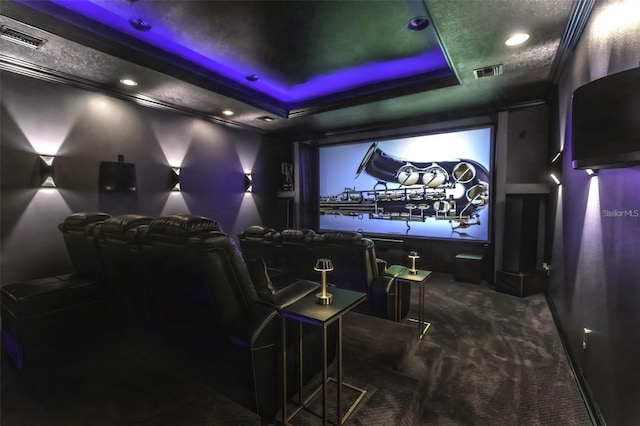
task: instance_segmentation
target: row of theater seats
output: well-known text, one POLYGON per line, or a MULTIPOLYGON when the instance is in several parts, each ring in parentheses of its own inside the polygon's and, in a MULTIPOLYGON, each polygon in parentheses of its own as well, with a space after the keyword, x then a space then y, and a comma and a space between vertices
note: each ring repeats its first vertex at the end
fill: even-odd
MULTIPOLYGON (((77 308, 95 304, 107 305, 111 320, 118 323, 125 332, 155 333, 183 355, 183 365, 217 391, 255 412, 267 421, 273 418, 281 405, 282 349, 282 320, 277 309, 315 291, 320 287, 316 282, 299 280, 268 297, 268 303, 258 297, 246 265, 232 238, 223 232, 215 221, 199 216, 173 215, 156 218, 138 215, 111 216, 101 213, 76 213, 67 218, 60 226, 75 272, 69 275, 2 286, 3 346, 7 348, 18 367, 24 367, 28 356, 27 334, 43 322, 51 324, 58 312, 74 313, 77 308)), ((319 329, 307 325, 300 329, 292 324, 291 341, 286 345, 293 355, 286 358, 290 363, 290 390, 299 380, 296 351, 298 332, 304 333, 304 357, 303 382, 309 381, 321 367, 321 335, 319 329)), ((330 344, 330 358, 334 355, 334 345, 330 344)), ((328 337, 335 342, 335 331, 328 337)))
MULTIPOLYGON (((313 269, 319 258, 330 258, 335 269, 327 275, 328 282, 337 287, 368 293, 367 302, 360 306, 360 310, 372 315, 388 319, 396 319, 396 294, 398 290, 395 285, 393 277, 385 273, 387 262, 376 257, 374 241, 357 232, 339 231, 319 234, 309 229, 286 229, 278 232, 271 228, 256 225, 250 227, 238 235, 243 255, 249 265, 259 271, 259 266, 263 263, 270 275, 271 287, 267 284, 259 285, 261 281, 256 271, 253 275, 258 289, 267 288, 267 293, 296 279, 320 280, 320 273, 313 269)), ((401 310, 400 317, 405 317, 409 309, 410 283, 401 282, 400 297, 403 299, 399 305, 401 310)))

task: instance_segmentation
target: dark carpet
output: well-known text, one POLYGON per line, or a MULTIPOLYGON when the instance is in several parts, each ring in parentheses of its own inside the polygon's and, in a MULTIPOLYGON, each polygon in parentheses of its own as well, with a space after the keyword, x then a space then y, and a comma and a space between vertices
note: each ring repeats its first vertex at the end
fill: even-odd
MULTIPOLYGON (((543 294, 520 298, 502 294, 484 286, 456 282, 448 274, 434 274, 427 282, 425 305, 425 315, 431 326, 423 340, 443 348, 436 358, 422 360, 422 364, 412 365, 413 371, 430 371, 420 424, 431 425, 587 425, 593 424, 572 372, 546 300, 543 294)), ((412 312, 417 311, 417 297, 412 297, 412 312)))
MULTIPOLYGON (((572 373, 544 296, 536 295, 521 299, 496 292, 486 286, 455 282, 450 275, 436 273, 426 282, 425 315, 431 326, 423 339, 418 339, 418 327, 413 323, 401 324, 356 313, 348 314, 344 320, 344 380, 368 391, 349 418, 348 423, 363 425, 592 425, 591 420, 572 373)), ((141 342, 111 343, 95 345, 90 353, 78 353, 52 360, 49 368, 26 375, 16 371, 3 353, 2 366, 1 425, 42 425, 46 426, 115 425, 155 426, 256 425, 260 422, 255 415, 215 392, 206 385, 162 364, 147 350, 139 350, 141 342)), ((296 425, 319 425, 320 401, 320 396, 293 420, 296 425)), ((417 288, 413 289, 410 316, 417 316, 417 288)), ((343 413, 356 393, 345 388, 343 413)), ((329 387, 330 402, 335 400, 335 386, 329 387)), ((335 418, 335 406, 329 404, 330 418, 335 418)))
POLYGON ((260 425, 258 416, 212 390, 206 385, 180 372, 158 359, 151 348, 161 348, 160 345, 151 344, 139 335, 126 337, 118 333, 114 335, 107 334, 88 343, 77 342, 72 350, 68 344, 62 351, 51 352, 43 348, 41 352, 46 352, 46 359, 40 359, 35 367, 19 372, 4 351, 2 354, 1 426, 250 426, 260 425))
MULTIPOLYGON (((347 314, 344 321, 344 373, 346 381, 369 390, 367 396, 348 419, 351 424, 374 425, 587 425, 593 424, 572 372, 545 298, 543 294, 519 298, 497 292, 485 285, 455 282, 450 274, 434 273, 426 283, 425 302, 425 318, 432 324, 422 339, 418 339, 417 323, 400 324, 356 313, 347 314)), ((316 400, 312 414, 304 412, 293 420, 296 425, 321 424, 318 418, 321 408, 316 400)), ((414 287, 409 317, 418 317, 418 291, 414 287)), ((335 419, 333 392, 330 398, 330 419, 335 419)))

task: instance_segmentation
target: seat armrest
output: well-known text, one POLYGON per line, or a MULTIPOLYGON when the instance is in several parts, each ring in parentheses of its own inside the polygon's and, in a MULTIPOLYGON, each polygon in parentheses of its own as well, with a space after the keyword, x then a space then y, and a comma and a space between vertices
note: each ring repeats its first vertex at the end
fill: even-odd
POLYGON ((266 303, 278 309, 282 309, 287 306, 297 301, 303 297, 319 289, 321 285, 313 281, 303 280, 298 280, 268 296, 264 296, 262 300, 266 303))
POLYGON ((281 318, 274 307, 264 303, 256 303, 249 308, 245 315, 237 319, 228 331, 228 338, 237 345, 251 350, 255 350, 267 346, 274 345, 278 340, 281 332, 280 327, 281 318))
POLYGON ((387 319, 394 319, 395 315, 395 292, 394 277, 390 275, 380 275, 374 280, 369 289, 368 301, 370 310, 374 316, 387 319))
POLYGON ((378 271, 378 275, 381 275, 386 271, 387 267, 387 261, 379 258, 376 258, 376 266, 378 271))

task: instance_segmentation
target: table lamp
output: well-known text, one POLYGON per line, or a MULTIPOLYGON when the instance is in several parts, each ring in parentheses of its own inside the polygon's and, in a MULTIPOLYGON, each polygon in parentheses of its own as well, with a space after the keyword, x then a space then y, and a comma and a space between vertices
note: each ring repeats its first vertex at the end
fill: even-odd
POLYGON ((318 259, 314 268, 314 270, 322 272, 322 283, 321 292, 316 294, 316 303, 323 305, 327 305, 332 303, 333 296, 329 293, 327 293, 326 288, 327 284, 326 279, 326 273, 333 270, 333 265, 331 259, 318 259))
POLYGON ((414 274, 417 272, 416 267, 416 259, 420 258, 419 254, 415 251, 411 251, 408 256, 411 260, 412 258, 412 267, 410 271, 410 272, 414 274))

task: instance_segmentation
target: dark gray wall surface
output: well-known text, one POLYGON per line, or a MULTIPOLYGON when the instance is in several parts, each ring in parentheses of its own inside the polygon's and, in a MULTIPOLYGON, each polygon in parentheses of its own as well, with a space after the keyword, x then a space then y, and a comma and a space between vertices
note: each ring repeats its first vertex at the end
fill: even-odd
POLYGON ((547 151, 548 143, 548 111, 546 105, 542 105, 533 107, 511 111, 509 113, 507 156, 507 164, 501 164, 500 166, 506 167, 506 184, 536 184, 548 182, 546 171, 549 158, 547 151))
MULTIPOLYGON (((605 1, 598 2, 568 68, 564 70, 559 85, 557 112, 559 116, 554 126, 554 138, 564 150, 563 178, 558 199, 549 294, 557 313, 574 362, 606 423, 612 425, 640 425, 640 300, 640 168, 602 170, 596 178, 589 178, 584 170, 572 170, 570 154, 573 142, 571 124, 571 97, 575 89, 593 80, 637 66, 640 58, 640 22, 637 1, 622 2, 605 1), (587 351, 582 348, 583 328, 591 329, 587 351)), ((614 140, 602 140, 602 144, 616 144, 614 140)))
POLYGON ((233 236, 250 225, 274 222, 276 183, 279 173, 279 162, 272 164, 271 157, 277 157, 260 134, 226 127, 172 112, 152 109, 97 93, 34 79, 3 71, 0 76, 1 92, 1 252, 2 284, 70 272, 71 266, 57 225, 69 214, 80 211, 103 211, 111 214, 136 213, 152 216, 175 213, 188 213, 206 216, 218 221, 226 232, 233 236), (98 190, 98 169, 101 161, 116 161, 119 153, 136 165, 138 192, 101 195, 98 190), (57 189, 39 189, 34 184, 38 158, 36 154, 57 155, 54 165, 57 189), (182 166, 181 180, 182 192, 171 192, 169 186, 170 166, 182 166), (244 194, 244 171, 253 173, 254 193, 244 194))

